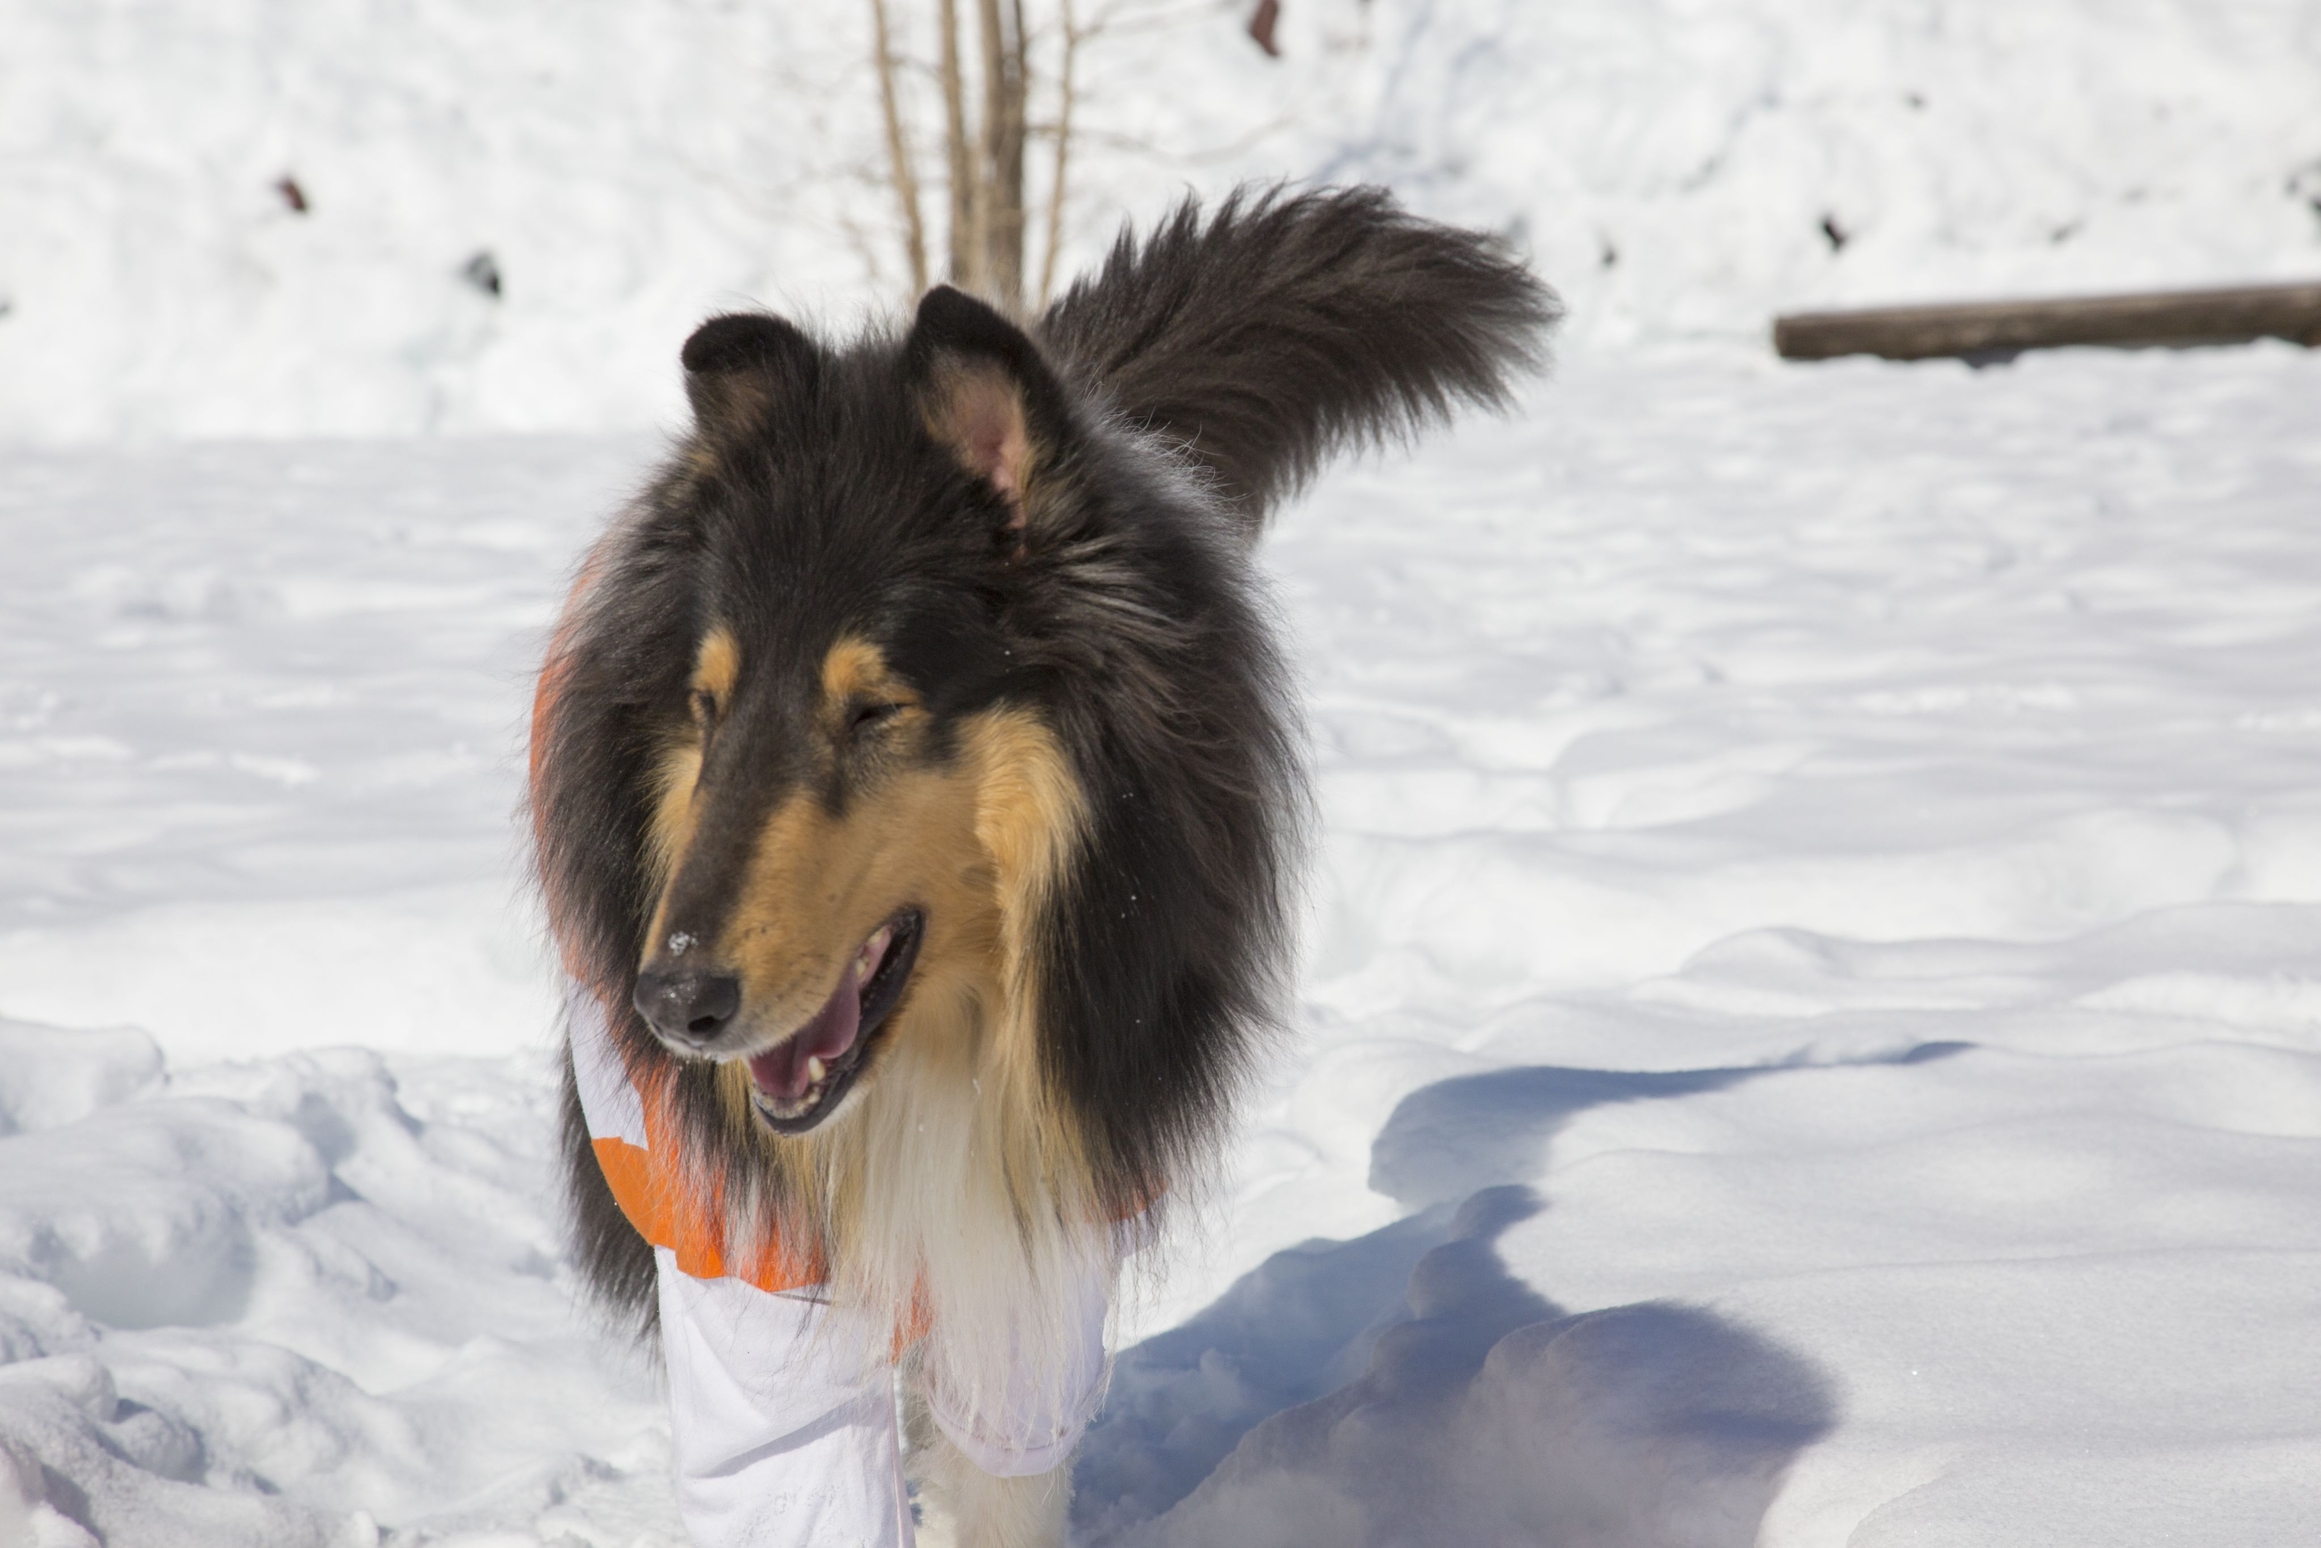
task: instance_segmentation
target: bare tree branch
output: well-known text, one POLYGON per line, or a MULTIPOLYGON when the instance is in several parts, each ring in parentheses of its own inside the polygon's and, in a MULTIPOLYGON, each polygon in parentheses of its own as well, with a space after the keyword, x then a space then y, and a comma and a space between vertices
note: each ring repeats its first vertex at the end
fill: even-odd
POLYGON ((1080 37, 1072 0, 1058 0, 1062 31, 1058 117, 1052 131, 1055 144, 1052 178, 1046 214, 1045 245, 1038 294, 1038 307, 1044 311, 1052 295, 1063 232, 1068 183, 1068 168, 1076 90, 1075 66, 1080 37))
MULTIPOLYGON (((948 228, 943 246, 949 280, 1012 313, 1047 304, 1054 292, 1073 205, 1072 177, 1088 144, 1130 149, 1160 159, 1160 148, 1094 129, 1083 123, 1088 43, 1170 28, 1216 12, 1216 0, 1057 0, 1042 6, 1036 33, 1026 0, 971 0, 979 79, 969 82, 959 0, 934 0, 935 61, 911 55, 894 26, 899 14, 892 0, 871 0, 875 67, 885 132, 886 178, 902 214, 904 252, 915 288, 927 284, 934 255, 907 109, 920 81, 931 79, 941 92, 943 155, 948 191, 948 228), (1029 146, 1036 137, 1055 157, 1047 166, 1036 289, 1031 282, 1032 211, 1027 196, 1029 146), (1036 122, 1030 115, 1035 53, 1041 68, 1058 71, 1053 115, 1036 122), (976 90, 978 111, 969 108, 970 89, 976 90)), ((1196 162, 1232 154, 1224 148, 1188 158, 1196 162)))
POLYGON ((950 216, 948 233, 949 277, 952 282, 970 290, 981 289, 980 245, 974 237, 977 224, 975 190, 979 181, 972 172, 965 108, 965 96, 960 57, 956 0, 939 0, 940 74, 944 99, 950 216))
POLYGON ((896 86, 896 72, 886 0, 870 0, 874 29, 874 50, 893 186, 902 215, 913 297, 926 290, 928 279, 927 254, 918 183, 910 148, 904 132, 896 86))
POLYGON ((1032 81, 1029 33, 1025 21, 1024 0, 1009 0, 1011 30, 1009 54, 1011 69, 1007 105, 1005 156, 1000 168, 1005 206, 1010 215, 1005 228, 1008 267, 1013 276, 1007 298, 1017 310, 1022 308, 1028 234, 1028 213, 1025 195, 1026 169, 1026 126, 1032 81))
POLYGON ((988 297, 1009 311, 1022 309, 1024 93, 1025 75, 1020 0, 978 0, 984 95, 981 162, 977 169, 974 243, 982 258, 983 288, 988 297))

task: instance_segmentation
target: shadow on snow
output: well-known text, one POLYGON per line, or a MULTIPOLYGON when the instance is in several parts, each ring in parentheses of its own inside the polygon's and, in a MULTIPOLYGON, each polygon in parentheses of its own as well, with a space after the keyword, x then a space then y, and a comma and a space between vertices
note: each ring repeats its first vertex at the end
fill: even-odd
MULTIPOLYGON (((1539 1175, 1546 1141, 1565 1119, 1589 1106, 1713 1091, 1789 1067, 1773 1066, 1651 1074, 1531 1066, 1445 1080, 1406 1096, 1374 1142, 1370 1185, 1418 1212, 1355 1241, 1316 1240, 1274 1255, 1191 1320, 1120 1354, 1109 1399, 1077 1459, 1073 1540, 1090 1548, 1380 1548, 1455 1543, 1480 1548, 1747 1548, 1790 1460, 1835 1421, 1827 1386, 1803 1358, 1704 1310, 1655 1301, 1571 1316, 1507 1273, 1495 1245, 1502 1232, 1546 1206, 1519 1178, 1539 1175)), ((1934 1043, 1874 1062, 1916 1063, 1958 1052, 1963 1045, 1934 1043)))

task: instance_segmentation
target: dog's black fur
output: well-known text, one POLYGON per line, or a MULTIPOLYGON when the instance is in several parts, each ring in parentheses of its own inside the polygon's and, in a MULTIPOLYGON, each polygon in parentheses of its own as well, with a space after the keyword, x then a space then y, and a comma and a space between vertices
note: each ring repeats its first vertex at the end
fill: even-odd
MULTIPOLYGON (((1279 992, 1290 953, 1289 883, 1303 800, 1294 714, 1245 554, 1271 510, 1337 450, 1410 433, 1466 402, 1499 404, 1558 316, 1556 299, 1489 239, 1410 218, 1381 190, 1237 193, 1207 215, 1189 201, 1145 239, 1124 235, 1105 263, 1025 330, 948 288, 929 293, 908 333, 830 350, 772 316, 725 316, 703 326, 683 351, 697 429, 594 554, 549 657, 535 736, 533 802, 539 873, 568 966, 608 1005, 629 1006, 655 898, 647 852, 656 745, 685 706, 692 648, 711 617, 808 662, 844 630, 875 639, 942 727, 998 703, 1033 710, 1065 748, 1088 811, 1088 831, 1040 936, 1040 1066, 1080 1130, 1094 1199, 1120 1219, 1202 1169, 1279 992), (1018 512, 930 434, 924 405, 945 369, 962 364, 1002 372, 1017 392, 1039 453, 1039 495, 1018 512)), ((651 1324, 653 1259, 608 1194, 567 1070, 563 1123, 581 1269, 601 1299, 651 1324)), ((689 1138, 711 1167, 750 1167, 754 1153, 720 1113, 706 1063, 674 1073, 689 1138)), ((770 787, 805 777, 782 762, 801 687, 764 691, 741 730, 770 787)), ((632 1014, 614 1029, 633 1059, 669 1058, 632 1014)), ((728 785, 715 799, 762 802, 766 794, 728 785)))
POLYGON ((1504 408, 1511 374, 1538 363, 1545 334, 1561 314, 1554 297, 1491 241, 1409 217, 1378 187, 1291 196, 1243 190, 1207 217, 1188 201, 1141 242, 1124 230, 1100 272, 1076 284, 1042 318, 1038 335, 1077 385, 1118 405, 1136 428, 1182 447, 1215 476, 1217 490, 1254 537, 1274 507, 1338 451, 1415 433, 1447 418, 1460 402, 1504 408))

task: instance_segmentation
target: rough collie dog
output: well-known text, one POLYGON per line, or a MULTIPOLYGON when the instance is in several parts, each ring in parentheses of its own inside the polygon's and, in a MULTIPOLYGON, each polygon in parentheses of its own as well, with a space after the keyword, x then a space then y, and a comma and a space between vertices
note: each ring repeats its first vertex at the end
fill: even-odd
POLYGON ((564 1120, 580 1263, 601 1298, 659 1326, 671 1376, 681 1509, 703 1542, 906 1542, 891 1382, 903 1384, 920 1476, 965 1543, 1060 1542, 1068 1455, 1102 1386, 1102 1314, 1122 1248, 1205 1172, 1285 981, 1290 877, 1302 803, 1298 733, 1248 555, 1270 510, 1338 450, 1408 435, 1467 401, 1496 404, 1540 350, 1556 301, 1490 239, 1410 218, 1379 190, 1236 194, 1206 216, 1190 203, 1026 324, 948 287, 929 291, 907 327, 834 347, 769 314, 708 321, 682 349, 694 424, 665 467, 589 555, 548 653, 535 710, 531 796, 541 885, 575 990, 564 1120))

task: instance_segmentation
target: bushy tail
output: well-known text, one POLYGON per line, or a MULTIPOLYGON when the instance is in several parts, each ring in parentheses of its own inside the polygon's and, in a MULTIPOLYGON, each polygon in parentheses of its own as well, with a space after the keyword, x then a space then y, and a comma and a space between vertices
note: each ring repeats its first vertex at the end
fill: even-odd
POLYGON ((1460 402, 1503 406, 1513 375, 1543 362, 1546 335, 1562 313, 1558 298, 1488 236, 1424 221, 1404 212, 1384 188, 1362 187, 1290 193, 1278 188, 1237 190, 1208 216, 1190 199, 1141 242, 1125 231, 1098 273, 1077 283, 1045 313, 1039 334, 1067 372, 1104 392, 1133 423, 1186 445, 1255 534, 1274 506, 1343 450, 1404 438, 1446 418, 1460 402))

